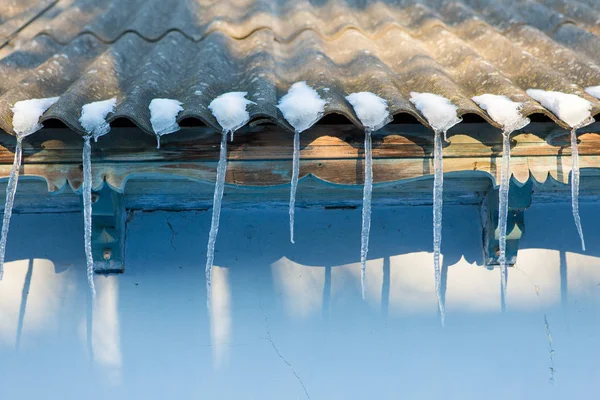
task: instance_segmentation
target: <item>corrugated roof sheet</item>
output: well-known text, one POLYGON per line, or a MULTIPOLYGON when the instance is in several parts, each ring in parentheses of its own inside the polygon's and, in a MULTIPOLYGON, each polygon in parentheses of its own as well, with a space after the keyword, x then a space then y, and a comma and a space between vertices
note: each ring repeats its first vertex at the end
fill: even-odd
POLYGON ((12 39, 0 51, 0 129, 12 132, 12 106, 18 100, 60 96, 60 100, 45 113, 43 119, 60 119, 77 132, 84 133, 78 121, 83 104, 117 96, 117 107, 110 120, 126 116, 145 131, 151 132, 148 105, 153 98, 162 97, 182 100, 184 109, 177 120, 194 117, 218 129, 218 125, 207 107, 212 99, 227 91, 246 91, 256 104, 248 107, 252 118, 266 117, 289 128, 275 105, 292 83, 303 79, 329 101, 325 113, 340 113, 360 126, 344 96, 355 91, 372 91, 388 101, 392 114, 408 113, 425 123, 408 99, 411 91, 439 93, 458 105, 460 114, 474 113, 493 123, 470 97, 485 93, 502 94, 524 104, 523 114, 541 113, 557 119, 524 92, 530 87, 576 94, 592 102, 594 115, 600 112, 600 101, 583 92, 585 87, 600 85, 600 7, 597 0, 523 0, 465 0, 449 2, 438 0, 405 1, 317 0, 286 1, 282 0, 57 0, 15 0, 0 5, 0 38, 12 39))

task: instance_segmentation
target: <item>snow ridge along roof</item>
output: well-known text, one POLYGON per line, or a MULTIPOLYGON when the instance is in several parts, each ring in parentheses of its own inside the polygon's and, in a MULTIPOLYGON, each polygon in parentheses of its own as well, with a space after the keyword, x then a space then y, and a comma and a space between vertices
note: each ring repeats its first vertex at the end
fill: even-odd
POLYGON ((116 97, 116 106, 108 121, 127 117, 143 130, 153 134, 149 104, 155 98, 178 99, 183 108, 176 121, 194 117, 217 129, 221 128, 207 107, 213 99, 226 92, 248 92, 250 119, 265 118, 292 130, 275 105, 294 82, 305 81, 327 102, 324 114, 338 113, 361 126, 345 96, 357 92, 371 92, 386 100, 390 114, 408 113, 428 125, 409 100, 411 92, 432 93, 448 98, 458 109, 458 115, 474 113, 498 127, 470 98, 486 93, 507 96, 511 101, 523 103, 522 114, 544 113, 566 129, 567 125, 525 93, 528 88, 575 94, 592 103, 592 116, 600 113, 600 101, 584 90, 600 84, 600 6, 596 0, 523 0, 465 0, 450 2, 439 0, 385 0, 368 2, 357 0, 223 0, 105 0, 9 0, 0 4, 0 129, 12 134, 12 108, 17 101, 35 98, 60 97, 41 119, 59 119, 76 132, 86 133, 78 120, 82 105, 116 97))

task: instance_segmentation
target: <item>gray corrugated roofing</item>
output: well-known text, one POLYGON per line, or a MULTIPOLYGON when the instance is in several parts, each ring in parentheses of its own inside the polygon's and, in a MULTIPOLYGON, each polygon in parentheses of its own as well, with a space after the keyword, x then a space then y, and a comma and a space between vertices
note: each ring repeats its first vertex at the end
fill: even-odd
POLYGON ((0 52, 0 129, 12 132, 12 104, 24 99, 60 96, 60 100, 46 112, 43 119, 58 118, 78 132, 83 132, 78 120, 83 104, 116 96, 118 103, 112 119, 125 116, 150 133, 148 104, 154 97, 176 98, 185 104, 178 120, 193 117, 219 128, 207 107, 213 98, 228 91, 246 91, 256 104, 249 107, 252 118, 267 117, 286 127, 286 123, 274 105, 294 81, 304 80, 329 101, 325 113, 340 113, 359 125, 344 97, 355 91, 371 91, 388 100, 392 114, 407 112, 424 122, 408 100, 410 91, 429 92, 444 95, 459 107, 459 114, 475 113, 489 120, 486 115, 470 98, 483 93, 503 94, 524 104, 524 114, 542 113, 556 119, 525 93, 529 87, 576 94, 594 103, 593 114, 600 112, 600 102, 583 92, 585 87, 600 85, 600 7, 595 0, 541 0, 537 1, 481 0, 444 1, 440 0, 384 1, 185 0, 67 0, 49 1, 19 0, 0 5, 0 35, 13 38, 0 52))

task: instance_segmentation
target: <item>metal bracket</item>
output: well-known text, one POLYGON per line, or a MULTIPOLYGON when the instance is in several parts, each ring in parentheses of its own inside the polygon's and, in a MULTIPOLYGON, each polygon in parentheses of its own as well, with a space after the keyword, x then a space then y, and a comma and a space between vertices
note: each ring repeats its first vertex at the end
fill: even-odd
POLYGON ((92 193, 92 251, 94 262, 94 271, 99 274, 120 273, 124 272, 125 245, 126 223, 127 215, 124 200, 124 195, 113 190, 107 185, 106 185, 99 191, 92 193))
MULTIPOLYGON (((511 179, 509 191, 507 229, 506 254, 506 260, 509 265, 514 265, 516 262, 520 239, 523 234, 525 229, 524 216, 524 211, 531 206, 533 187, 533 180, 528 180, 523 186, 519 186, 511 179)), ((490 186, 482 205, 483 242, 484 258, 484 264, 490 269, 499 264, 499 238, 498 223, 499 201, 499 190, 490 186)))

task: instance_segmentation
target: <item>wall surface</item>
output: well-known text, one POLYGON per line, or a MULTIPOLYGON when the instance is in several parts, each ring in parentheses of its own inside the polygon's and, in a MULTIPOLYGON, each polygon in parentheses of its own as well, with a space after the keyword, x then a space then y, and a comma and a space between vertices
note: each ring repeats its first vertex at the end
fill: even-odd
POLYGON ((81 214, 15 215, 9 237, 5 278, 0 283, 0 399, 400 399, 574 399, 595 397, 600 376, 600 234, 599 204, 582 203, 582 218, 589 251, 582 253, 568 203, 534 206, 526 212, 526 229, 516 267, 509 270, 507 313, 500 312, 500 273, 483 267, 479 207, 469 206, 445 206, 443 240, 443 290, 447 308, 446 327, 441 327, 433 288, 431 207, 374 207, 365 302, 360 297, 360 210, 297 210, 296 245, 288 243, 287 209, 223 210, 214 270, 212 314, 207 313, 204 271, 210 212, 136 212, 128 227, 126 272, 119 276, 96 276, 97 298, 92 302, 86 281, 81 214))

